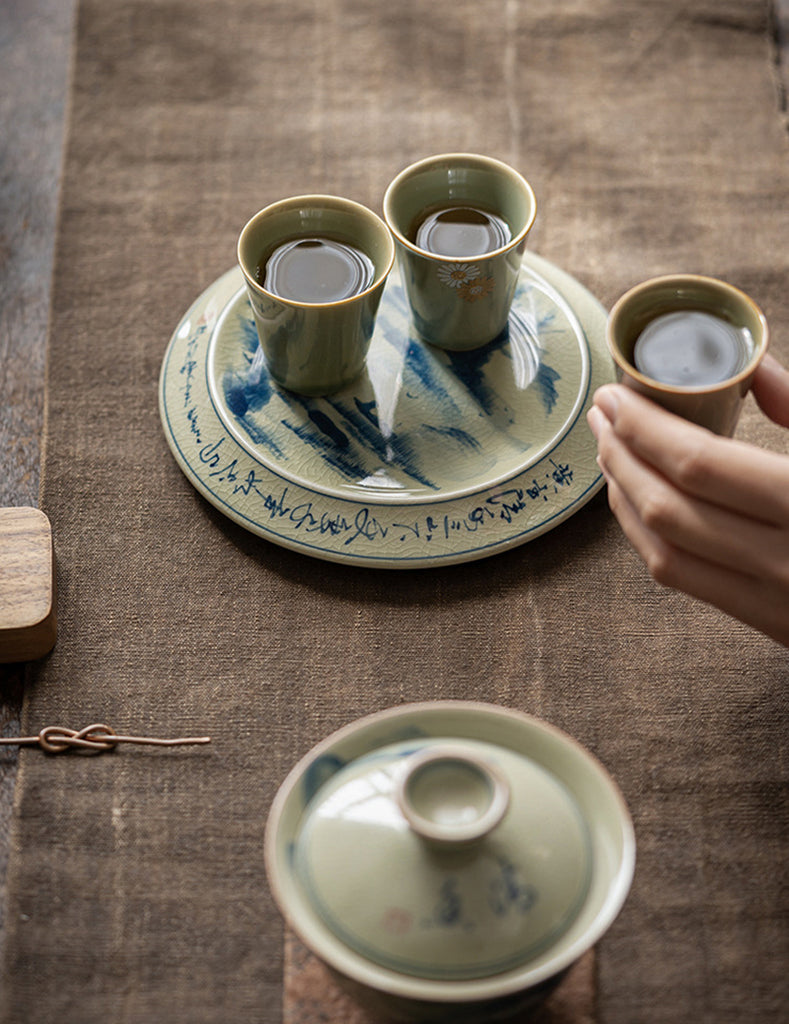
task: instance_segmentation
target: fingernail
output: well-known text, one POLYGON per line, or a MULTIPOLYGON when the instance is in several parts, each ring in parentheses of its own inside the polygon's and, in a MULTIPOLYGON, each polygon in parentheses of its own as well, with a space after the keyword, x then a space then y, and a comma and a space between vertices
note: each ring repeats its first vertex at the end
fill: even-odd
POLYGON ((615 389, 611 386, 605 386, 597 390, 594 396, 594 403, 613 424, 615 420, 619 405, 619 400, 615 389))
POLYGON ((604 417, 600 410, 596 406, 592 406, 587 413, 587 421, 595 440, 598 440, 603 426, 604 417))

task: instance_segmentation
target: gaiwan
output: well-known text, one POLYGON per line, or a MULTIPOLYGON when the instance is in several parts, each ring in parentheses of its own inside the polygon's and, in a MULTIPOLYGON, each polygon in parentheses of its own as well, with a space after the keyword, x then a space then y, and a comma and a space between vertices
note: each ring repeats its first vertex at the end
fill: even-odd
POLYGON ((298 763, 285 780, 271 808, 265 839, 266 867, 273 894, 290 927, 359 1001, 378 1014, 394 1020, 501 1021, 542 1001, 569 968, 605 932, 621 908, 632 880, 636 847, 630 815, 616 784, 596 759, 570 737, 538 719, 493 705, 453 701, 406 705, 361 719, 327 738, 298 763))

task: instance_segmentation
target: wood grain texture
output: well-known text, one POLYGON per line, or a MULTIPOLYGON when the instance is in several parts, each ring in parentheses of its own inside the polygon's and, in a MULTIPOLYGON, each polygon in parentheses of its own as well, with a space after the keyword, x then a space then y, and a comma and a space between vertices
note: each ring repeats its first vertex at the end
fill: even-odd
MULTIPOLYGON (((52 266, 54 249, 75 0, 0 0, 0 123, 3 127, 0 143, 0 506, 30 506, 38 504, 44 385, 52 266)), ((0 754, 0 949, 4 935, 5 882, 11 817, 18 761, 16 748, 5 748, 0 754)), ((25 663, 0 665, 0 730, 3 735, 19 735, 25 663)))
POLYGON ((56 612, 53 550, 51 528, 48 518, 40 510, 29 507, 0 508, 0 663, 21 662, 41 657, 53 648, 56 637, 56 612))

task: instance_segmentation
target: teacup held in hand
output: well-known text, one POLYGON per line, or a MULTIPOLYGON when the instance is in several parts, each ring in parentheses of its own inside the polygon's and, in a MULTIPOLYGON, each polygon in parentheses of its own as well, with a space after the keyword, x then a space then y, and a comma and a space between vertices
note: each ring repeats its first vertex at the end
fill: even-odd
POLYGON ((745 398, 756 370, 768 346, 769 332, 763 313, 747 295, 731 285, 710 277, 684 274, 655 278, 636 286, 619 299, 608 317, 607 334, 609 349, 622 374, 623 382, 676 414, 727 437, 733 433, 745 398))

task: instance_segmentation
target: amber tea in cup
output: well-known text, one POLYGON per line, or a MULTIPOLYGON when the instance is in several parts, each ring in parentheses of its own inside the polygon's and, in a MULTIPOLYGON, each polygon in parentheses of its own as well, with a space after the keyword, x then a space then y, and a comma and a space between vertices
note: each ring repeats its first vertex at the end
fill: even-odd
POLYGON ((670 410, 719 434, 731 435, 758 365, 768 345, 768 328, 762 312, 747 295, 725 282, 697 275, 673 275, 650 280, 631 289, 615 304, 608 319, 607 338, 611 354, 622 371, 623 382, 670 410))
POLYGON ((678 387, 708 386, 722 382, 738 373, 747 363, 753 351, 753 340, 747 327, 733 324, 719 316, 698 310, 685 310, 661 315, 647 325, 636 340, 633 355, 634 365, 641 373, 662 383, 678 387))
POLYGON ((360 249, 343 241, 326 237, 297 237, 275 245, 271 250, 263 253, 256 267, 255 277, 262 288, 282 298, 307 303, 329 303, 351 298, 369 288, 375 277, 374 262, 360 249))
POLYGON ((417 247, 431 254, 468 258, 492 252, 507 245, 513 236, 507 220, 496 213, 477 206, 439 204, 435 209, 420 212, 407 236, 417 247))

